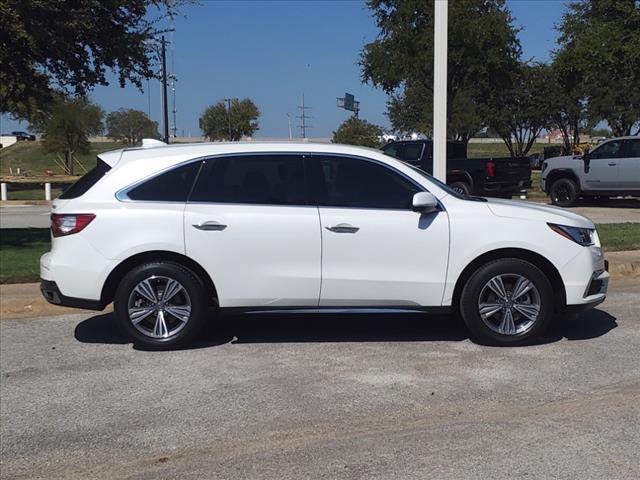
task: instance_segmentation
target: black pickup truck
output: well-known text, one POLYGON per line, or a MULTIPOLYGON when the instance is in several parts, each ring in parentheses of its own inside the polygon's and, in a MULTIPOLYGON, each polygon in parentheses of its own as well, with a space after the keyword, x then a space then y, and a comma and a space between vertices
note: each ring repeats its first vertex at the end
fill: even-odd
MULTIPOLYGON (((528 159, 496 158, 467 158, 466 144, 462 142, 447 142, 447 183, 461 194, 472 195, 502 197, 510 197, 521 192, 531 186, 531 167, 528 159)), ((391 142, 382 147, 383 152, 420 168, 428 173, 433 174, 433 140, 407 140, 391 142)))

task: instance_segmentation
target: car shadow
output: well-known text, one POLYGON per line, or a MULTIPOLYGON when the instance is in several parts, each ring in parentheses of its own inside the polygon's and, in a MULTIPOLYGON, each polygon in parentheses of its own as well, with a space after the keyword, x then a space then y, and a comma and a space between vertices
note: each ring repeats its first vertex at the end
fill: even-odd
MULTIPOLYGON (((417 313, 382 313, 324 314, 309 313, 305 314, 261 314, 223 315, 208 324, 200 339, 187 349, 207 348, 227 344, 278 343, 366 342, 423 342, 436 341, 457 342, 469 339, 469 334, 463 322, 454 316, 427 316, 417 313)), ((529 345, 538 345, 557 342, 565 338, 570 341, 594 339, 605 335, 617 326, 616 318, 601 310, 595 309, 571 319, 559 318, 545 335, 535 340, 529 345)), ((130 343, 119 331, 112 313, 93 316, 79 323, 75 329, 75 339, 82 343, 123 344, 130 343)), ((135 349, 146 350, 142 347, 134 345, 135 349)))
MULTIPOLYGON (((627 209, 640 209, 640 199, 630 198, 614 198, 603 200, 598 200, 579 198, 571 208, 578 207, 595 207, 604 208, 627 209)), ((553 205, 549 200, 546 204, 553 205)))

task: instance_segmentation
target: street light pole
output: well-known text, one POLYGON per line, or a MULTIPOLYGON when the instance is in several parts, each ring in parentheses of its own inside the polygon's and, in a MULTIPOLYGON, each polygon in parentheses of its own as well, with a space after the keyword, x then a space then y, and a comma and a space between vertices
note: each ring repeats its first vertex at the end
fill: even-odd
POLYGON ((163 140, 165 143, 169 143, 168 109, 167 90, 166 46, 164 34, 161 38, 161 49, 162 71, 162 94, 163 116, 163 140))
POLYGON ((434 29, 434 66, 433 125, 433 176, 446 183, 446 172, 447 114, 447 70, 448 0, 435 0, 434 29))

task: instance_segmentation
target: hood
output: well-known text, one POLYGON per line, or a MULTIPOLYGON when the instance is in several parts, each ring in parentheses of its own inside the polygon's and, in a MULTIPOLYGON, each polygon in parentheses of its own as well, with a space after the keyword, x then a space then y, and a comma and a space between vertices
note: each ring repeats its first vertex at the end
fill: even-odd
POLYGON ((514 218, 546 222, 585 228, 595 228, 593 222, 588 218, 565 209, 557 207, 531 202, 500 199, 494 198, 487 198, 487 204, 492 213, 499 217, 514 218))

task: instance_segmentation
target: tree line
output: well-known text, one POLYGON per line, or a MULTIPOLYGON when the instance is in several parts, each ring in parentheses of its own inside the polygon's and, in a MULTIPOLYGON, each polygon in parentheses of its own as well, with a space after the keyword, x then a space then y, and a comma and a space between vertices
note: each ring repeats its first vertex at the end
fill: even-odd
MULTIPOLYGON (((449 3, 448 130, 451 139, 466 141, 480 132, 493 132, 504 140, 512 156, 525 156, 542 130, 557 128, 562 132, 566 151, 578 141, 579 133, 606 121, 614 135, 640 134, 640 3, 636 0, 576 0, 569 4, 557 28, 559 36, 550 64, 525 60, 511 13, 503 0, 457 0, 449 3)), ((101 129, 104 112, 85 97, 96 85, 108 85, 106 70, 113 70, 120 86, 130 83, 142 90, 143 79, 158 78, 158 39, 164 19, 175 16, 180 7, 191 0, 120 0, 113 2, 78 0, 71 2, 26 2, 19 0, 5 0, 0 3, 0 26, 5 34, 0 46, 0 112, 25 120, 44 135, 46 148, 64 150, 67 159, 87 146, 87 137, 101 129)), ((432 129, 433 71, 433 0, 367 0, 380 32, 378 38, 364 46, 361 56, 362 81, 384 89, 389 95, 387 112, 394 130, 430 133, 432 129)), ((258 130, 259 108, 249 99, 226 101, 222 100, 206 108, 199 121, 204 134, 211 140, 237 140, 258 130)), ((124 110, 107 115, 107 132, 129 144, 136 144, 142 136, 157 136, 157 125, 140 112, 124 110)), ((334 140, 371 145, 381 132, 380 127, 351 118, 334 133, 334 140)))
MULTIPOLYGON (((480 131, 489 129, 503 139, 513 157, 525 156, 543 129, 560 129, 567 152, 578 142, 579 133, 605 121, 616 136, 640 134, 640 3, 635 0, 581 0, 570 3, 556 28, 560 34, 549 64, 524 59, 512 16, 504 0, 458 0, 449 3, 448 40, 448 104, 447 123, 449 139, 466 142, 480 131)), ((387 112, 393 127, 397 131, 431 133, 433 121, 433 0, 370 0, 366 3, 372 11, 380 32, 378 38, 364 47, 361 53, 362 80, 383 89, 389 96, 387 112)))

